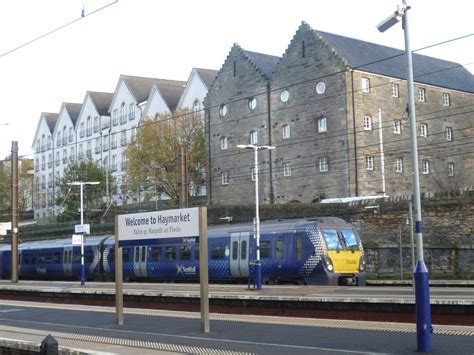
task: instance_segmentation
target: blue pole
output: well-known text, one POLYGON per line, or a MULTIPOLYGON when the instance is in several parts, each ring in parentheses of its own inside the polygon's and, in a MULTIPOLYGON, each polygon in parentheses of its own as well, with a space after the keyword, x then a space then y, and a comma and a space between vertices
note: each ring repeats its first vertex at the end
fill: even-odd
POLYGON ((431 352, 431 340, 432 328, 429 291, 429 273, 423 260, 418 260, 414 274, 415 284, 416 310, 416 318, 417 340, 417 348, 419 352, 431 352))

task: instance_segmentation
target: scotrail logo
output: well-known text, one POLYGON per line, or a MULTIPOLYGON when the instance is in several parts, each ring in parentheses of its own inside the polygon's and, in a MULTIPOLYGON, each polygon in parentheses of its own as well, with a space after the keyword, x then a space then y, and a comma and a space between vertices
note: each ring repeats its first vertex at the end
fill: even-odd
POLYGON ((177 269, 177 275, 195 275, 196 273, 196 266, 190 266, 186 267, 185 265, 178 265, 178 264, 176 265, 177 269))

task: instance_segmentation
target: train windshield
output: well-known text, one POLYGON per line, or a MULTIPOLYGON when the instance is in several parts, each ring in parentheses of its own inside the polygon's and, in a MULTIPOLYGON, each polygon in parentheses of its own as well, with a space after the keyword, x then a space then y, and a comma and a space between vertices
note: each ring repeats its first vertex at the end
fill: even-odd
POLYGON ((323 231, 322 229, 324 239, 325 239, 328 250, 338 250, 342 249, 341 241, 340 240, 337 231, 335 230, 324 229, 323 231))
POLYGON ((330 229, 323 229, 322 231, 328 250, 338 250, 351 249, 353 250, 358 248, 358 241, 356 236, 353 230, 349 229, 342 230, 330 229))
POLYGON ((347 249, 357 249, 358 247, 358 242, 356 237, 354 231, 349 229, 350 230, 341 230, 341 233, 344 239, 345 244, 347 249))

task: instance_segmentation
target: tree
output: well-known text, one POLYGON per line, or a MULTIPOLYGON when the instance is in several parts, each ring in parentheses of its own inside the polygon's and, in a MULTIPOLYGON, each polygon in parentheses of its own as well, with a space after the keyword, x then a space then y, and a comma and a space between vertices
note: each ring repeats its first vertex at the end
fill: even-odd
POLYGON ((186 147, 188 152, 188 183, 194 188, 190 191, 196 195, 204 184, 205 150, 205 138, 203 121, 196 113, 185 110, 180 110, 171 115, 158 115, 154 118, 145 118, 136 136, 125 151, 126 159, 125 169, 127 173, 127 186, 134 190, 143 189, 148 192, 148 196, 165 193, 173 202, 177 202, 179 183, 178 155, 181 147, 186 147))
POLYGON ((59 194, 55 204, 63 208, 63 212, 57 216, 58 222, 80 220, 80 186, 74 186, 68 185, 68 183, 79 182, 88 182, 97 181, 100 185, 84 185, 83 190, 83 196, 84 216, 91 218, 97 217, 105 206, 106 175, 92 162, 90 161, 73 163, 64 171, 64 175, 57 187, 59 190, 59 194))

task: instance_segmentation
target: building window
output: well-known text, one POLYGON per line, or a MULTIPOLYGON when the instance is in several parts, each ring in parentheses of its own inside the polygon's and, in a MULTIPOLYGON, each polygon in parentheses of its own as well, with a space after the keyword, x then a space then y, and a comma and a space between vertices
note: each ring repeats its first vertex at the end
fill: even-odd
POLYGON ((48 168, 51 168, 53 164, 52 153, 48 154, 48 160, 47 164, 48 168))
POLYGON ((103 140, 103 151, 108 151, 109 147, 109 139, 108 135, 104 135, 103 140))
POLYGON ((221 105, 219 109, 219 114, 221 117, 225 117, 227 113, 227 106, 225 105, 221 105))
POLYGON ((100 153, 101 149, 101 138, 96 138, 95 145, 95 153, 98 154, 100 153))
POLYGON ((283 125, 282 130, 282 137, 283 139, 287 139, 291 137, 291 126, 289 125, 283 125))
POLYGON ((403 159, 401 158, 397 158, 395 162, 395 171, 398 172, 403 172, 403 159))
POLYGON ((452 141, 453 139, 453 131, 452 127, 446 127, 446 140, 448 141, 452 141))
POLYGON ((288 102, 290 95, 288 90, 287 89, 283 89, 285 90, 282 90, 280 94, 280 98, 281 102, 285 103, 288 102))
MULTIPOLYGON (((62 142, 61 136, 61 132, 59 131, 57 134, 57 140, 56 144, 57 146, 61 146, 62 142)), ((46 147, 43 141, 42 146, 42 150, 45 151, 45 147, 46 147)))
POLYGON ((362 78, 361 84, 361 88, 362 92, 369 93, 370 91, 370 79, 368 78, 362 78))
POLYGON ((449 93, 443 93, 443 105, 446 106, 450 106, 450 97, 449 93))
POLYGON ((229 173, 226 171, 225 171, 221 173, 221 181, 222 185, 228 185, 229 181, 229 173))
POLYGON ((418 88, 418 101, 423 102, 425 102, 426 101, 425 90, 424 88, 418 88))
POLYGON ((117 159, 116 155, 112 155, 112 159, 111 168, 112 171, 117 171, 117 159))
POLYGON ((256 130, 252 130, 251 132, 250 130, 249 136, 249 140, 250 144, 257 144, 258 142, 258 132, 256 130))
POLYGON ((401 134, 401 120, 396 119, 396 120, 393 121, 393 133, 396 134, 401 134))
POLYGON ((57 152, 56 153, 55 165, 58 166, 60 165, 60 153, 59 151, 57 152))
POLYGON ((420 126, 420 136, 423 137, 427 137, 428 135, 428 125, 424 123, 421 123, 420 126))
POLYGON ((399 96, 399 84, 395 83, 392 83, 392 97, 394 97, 398 98, 399 96))
POLYGON ((88 116, 87 119, 87 136, 90 136, 92 133, 92 120, 91 116, 88 116))
POLYGON ((81 122, 80 125, 80 138, 83 138, 85 135, 85 127, 84 122, 81 122))
POLYGON ((71 144, 74 140, 74 129, 71 127, 70 126, 69 133, 69 141, 71 144))
POLYGON ((321 117, 323 118, 318 119, 318 132, 323 133, 323 132, 327 132, 327 118, 325 117, 321 117))
POLYGON ((87 141, 87 145, 86 154, 89 159, 93 158, 92 157, 92 144, 91 140, 89 140, 87 141))
POLYGON ((84 156, 83 149, 83 144, 81 144, 79 145, 79 149, 78 156, 79 160, 82 160, 84 156))
POLYGON ((425 160, 424 160, 422 162, 422 174, 426 175, 430 173, 430 166, 429 161, 425 160))
POLYGON ((374 157, 372 156, 365 156, 365 164, 366 170, 373 170, 374 168, 374 157))
POLYGON ((453 177, 455 174, 455 170, 454 163, 448 163, 448 175, 449 177, 453 177))
POLYGON ((71 147, 70 150, 70 157, 69 157, 71 162, 75 161, 74 160, 74 147, 71 147))
POLYGON ((47 148, 48 150, 52 148, 52 140, 51 136, 48 136, 47 139, 47 148))
POLYGON ((117 146, 117 137, 116 133, 112 133, 111 136, 111 149, 115 149, 117 146))
POLYGON ((95 117, 94 120, 94 133, 98 132, 99 130, 99 117, 95 117))
POLYGON ((254 181, 256 180, 255 167, 251 167, 250 170, 251 180, 254 181))
POLYGON ((255 110, 257 106, 257 99, 255 98, 250 98, 248 101, 248 105, 251 110, 255 110))
POLYGON ((64 149, 63 152, 63 161, 62 159, 63 164, 66 164, 67 162, 67 149, 64 149))
POLYGON ((41 159, 41 169, 44 170, 45 170, 46 166, 45 162, 45 158, 44 155, 41 159))
POLYGON ((129 106, 129 120, 133 120, 135 117, 135 107, 134 103, 130 103, 129 106))
MULTIPOLYGON (((127 143, 127 135, 125 130, 123 131, 121 131, 121 137, 120 142, 121 146, 125 146, 127 143)), ((132 129, 132 133, 133 135, 133 131, 132 129)))
POLYGON ((120 124, 125 124, 127 121, 127 116, 126 107, 125 103, 122 103, 121 107, 120 124))
POLYGON ((221 137, 220 140, 220 144, 221 150, 225 150, 228 149, 228 138, 226 137, 221 137))
POLYGON ((35 172, 39 172, 39 158, 36 158, 35 165, 35 172))
POLYGON ((322 172, 327 172, 329 171, 328 158, 326 157, 321 157, 323 158, 319 158, 319 171, 322 172))
POLYGON ((116 108, 114 111, 113 109, 112 119, 112 123, 114 126, 118 125, 118 111, 116 108))
POLYGON ((292 169, 291 162, 284 162, 283 165, 283 175, 286 177, 288 177, 292 175, 292 169))
POLYGON ((372 117, 370 116, 364 116, 363 122, 364 128, 364 130, 372 130, 372 117))

